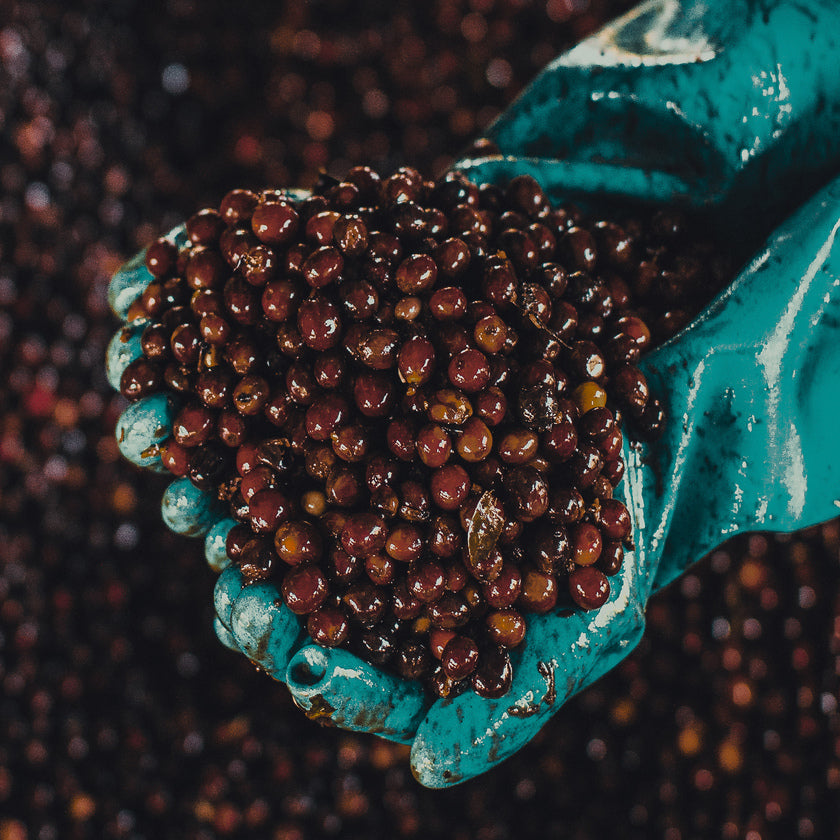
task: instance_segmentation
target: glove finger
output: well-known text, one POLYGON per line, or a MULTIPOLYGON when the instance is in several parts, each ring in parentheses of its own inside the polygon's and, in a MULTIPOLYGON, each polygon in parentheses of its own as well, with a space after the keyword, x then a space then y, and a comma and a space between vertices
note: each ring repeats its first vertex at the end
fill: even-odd
POLYGON ((161 507, 161 512, 164 522, 173 532, 187 536, 204 536, 224 514, 220 504, 215 497, 195 487, 188 478, 179 478, 172 482, 164 492, 161 507))
POLYGON ((298 650, 291 659, 286 674, 286 681, 295 702, 312 719, 324 719, 341 728, 372 733, 387 739, 409 744, 428 706, 423 687, 419 682, 406 680, 380 670, 345 650, 309 644, 298 650))
POLYGON ((233 605, 245 586, 245 581, 240 571, 235 566, 230 566, 219 575, 214 590, 213 599, 216 616, 223 626, 229 630, 231 626, 231 614, 233 605))
POLYGON ((154 394, 129 405, 118 418, 115 433, 120 452, 126 459, 138 466, 160 472, 165 471, 160 455, 159 446, 168 436, 174 414, 174 406, 165 394, 154 394))
POLYGON ((226 517, 214 523, 206 534, 204 547, 206 560, 210 568, 217 573, 221 573, 231 565, 231 560, 227 554, 226 545, 227 536, 230 531, 237 523, 232 517, 226 517))
POLYGON ((298 647, 301 634, 301 623, 299 618, 286 607, 277 589, 273 584, 263 582, 245 586, 236 597, 231 607, 229 628, 238 646, 252 662, 258 665, 276 680, 284 681, 288 664, 294 651, 298 647))
POLYGON ((460 161, 456 167, 475 183, 504 183, 519 175, 529 174, 546 187, 546 191, 554 202, 573 200, 582 206, 596 205, 591 196, 599 196, 598 204, 604 204, 604 196, 618 193, 622 199, 647 200, 652 196, 672 202, 685 202, 697 193, 696 185, 679 175, 668 172, 642 170, 585 161, 569 161, 550 158, 506 156, 494 156, 460 161), (557 185, 553 189, 548 185, 557 185))
POLYGON ((149 322, 145 319, 138 319, 124 326, 114 334, 106 350, 106 376, 110 385, 115 391, 119 392, 122 374, 131 363, 142 356, 141 336, 149 322))
POLYGON ((226 647, 233 651, 241 654, 242 652, 233 635, 229 629, 228 630, 216 616, 213 621, 213 627, 219 641, 226 647))

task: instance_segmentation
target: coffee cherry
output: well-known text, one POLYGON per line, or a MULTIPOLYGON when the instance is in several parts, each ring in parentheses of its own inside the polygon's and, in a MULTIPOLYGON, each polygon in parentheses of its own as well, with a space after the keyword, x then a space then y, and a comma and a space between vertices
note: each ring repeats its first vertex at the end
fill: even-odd
POLYGON ((407 572, 406 582, 409 593, 424 603, 429 603, 438 599, 445 592, 446 578, 443 566, 434 559, 429 561, 412 565, 407 572))
POLYGON ((437 506, 448 511, 457 510, 465 499, 469 491, 470 483, 469 476, 464 468, 456 464, 444 466, 434 471, 431 477, 431 493, 432 499, 437 506))
POLYGON ((275 532, 281 522, 285 521, 290 516, 290 503, 287 497, 277 489, 263 489, 253 494, 249 500, 249 514, 251 525, 255 532, 267 534, 275 532))
POLYGON ((291 242, 298 230, 300 219, 292 204, 284 201, 260 203, 253 211, 251 217, 251 226, 254 233, 260 241, 268 245, 285 245, 291 242))
POLYGON ((597 521, 604 538, 608 540, 621 542, 630 536, 632 526, 628 510, 623 503, 615 499, 602 499, 597 512, 597 521))
POLYGON ((585 610, 597 609, 605 603, 610 593, 610 583, 604 572, 592 566, 587 566, 578 568, 570 574, 568 581, 569 590, 572 598, 578 606, 585 610))
POLYGON ((403 382, 412 387, 418 387, 429 381, 433 373, 435 362, 435 352, 432 343, 423 337, 415 337, 405 342, 400 349, 398 356, 398 367, 400 376, 403 382))
POLYGON ((473 672, 478 664, 479 654, 477 644, 468 636, 456 635, 445 646, 441 655, 441 666, 448 677, 453 680, 462 680, 473 672))
POLYGON ((315 642, 323 647, 339 647, 347 640, 349 633, 349 626, 346 616, 340 608, 326 605, 308 613, 306 627, 310 636, 315 642))
POLYGON ((120 381, 120 393, 129 400, 136 400, 154 393, 160 389, 162 382, 162 372, 159 366, 151 362, 146 358, 141 357, 130 363, 123 372, 120 381))
POLYGON ((297 317, 297 326, 303 341, 310 348, 317 351, 327 350, 337 345, 341 337, 341 321, 336 306, 328 298, 316 296, 303 301, 298 308, 297 317))
POLYGON ((485 624, 489 637, 495 644, 508 649, 516 647, 524 640, 526 632, 526 624, 521 614, 516 609, 508 608, 489 612, 485 618, 485 624))
POLYGON ((147 249, 145 257, 145 264, 150 273, 157 279, 165 278, 168 275, 175 269, 178 255, 177 249, 174 244, 163 238, 161 238, 152 243, 147 249))
POLYGON ((471 687, 479 696, 489 699, 496 699, 504 696, 510 688, 513 674, 509 656, 503 648, 493 648, 483 652, 479 664, 470 678, 471 687))
POLYGON ((572 558, 577 566, 588 566, 594 564, 600 555, 603 542, 600 530, 596 526, 586 522, 575 525, 571 533, 572 558))
POLYGON ((366 557, 381 551, 385 548, 388 532, 382 519, 371 513, 358 513, 349 518, 341 533, 341 545, 351 555, 366 557))
POLYGON ((289 570, 284 576, 281 587, 282 596, 287 607, 295 614, 304 615, 311 613, 320 608, 327 598, 329 591, 328 583, 322 571, 316 565, 304 564, 289 570))
POLYGON ((553 575, 536 570, 529 570, 523 576, 521 591, 517 603, 525 610, 541 614, 549 612, 556 604, 558 595, 556 579, 553 575))
POLYGON ((323 551, 323 544, 321 536, 317 528, 310 522, 304 520, 283 522, 277 529, 274 536, 274 547, 278 556, 286 563, 293 566, 306 563, 314 563, 320 559, 323 551))

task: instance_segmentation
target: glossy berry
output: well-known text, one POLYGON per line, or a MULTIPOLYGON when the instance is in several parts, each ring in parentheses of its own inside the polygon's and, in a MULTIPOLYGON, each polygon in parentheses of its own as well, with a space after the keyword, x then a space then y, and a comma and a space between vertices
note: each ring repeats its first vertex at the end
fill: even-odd
POLYGON ((444 671, 449 678, 456 681, 463 679, 471 674, 475 669, 478 663, 479 654, 477 644, 468 636, 456 635, 446 645, 441 654, 441 664, 444 671))
POLYGON ((600 570, 592 566, 578 568, 570 574, 568 581, 569 591, 576 604, 585 610, 597 609, 605 603, 610 593, 610 585, 607 576, 600 570))
POLYGON ((281 590, 284 602, 291 611, 299 615, 305 615, 313 612, 323 605, 329 593, 327 580, 322 571, 317 566, 305 564, 297 566, 286 573, 282 581, 281 590))

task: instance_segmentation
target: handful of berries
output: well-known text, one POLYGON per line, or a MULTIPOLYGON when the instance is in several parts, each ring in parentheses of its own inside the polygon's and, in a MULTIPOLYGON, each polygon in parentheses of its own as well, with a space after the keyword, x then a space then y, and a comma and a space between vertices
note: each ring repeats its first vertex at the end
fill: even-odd
POLYGON ((688 235, 676 214, 594 221, 574 207, 552 207, 532 177, 516 176, 505 188, 473 184, 455 171, 434 182, 405 167, 384 179, 368 167, 355 167, 340 181, 326 178, 311 192, 233 190, 216 209, 204 209, 187 221, 185 246, 163 237, 150 246, 144 259, 154 279, 130 307, 128 323, 143 323, 140 356, 125 367, 119 388, 130 401, 163 392, 174 401, 173 422, 158 450, 164 467, 224 501, 236 523, 227 533, 226 552, 248 582, 272 580, 316 644, 344 648, 407 679, 421 680, 434 696, 451 697, 468 688, 489 699, 504 696, 512 680, 510 650, 524 642, 529 614, 601 607, 632 540, 629 512, 612 494, 624 475, 624 433, 654 438, 665 415, 635 363, 647 348, 677 331, 728 277, 710 243, 688 235))

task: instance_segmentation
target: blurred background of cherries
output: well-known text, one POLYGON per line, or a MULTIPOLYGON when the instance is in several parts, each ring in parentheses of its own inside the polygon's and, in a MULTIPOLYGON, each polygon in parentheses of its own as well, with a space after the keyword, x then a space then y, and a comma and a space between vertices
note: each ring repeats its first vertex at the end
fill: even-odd
POLYGON ((116 325, 105 301, 108 278, 125 259, 204 204, 216 204, 231 186, 311 185, 323 168, 338 175, 361 162, 386 172, 405 163, 439 175, 549 59, 630 5, 626 0, 435 0, 429 4, 376 0, 232 4, 218 0, 0 1, 0 840, 64 840, 68 838, 446 838, 496 840, 535 838, 826 838, 834 831, 840 787, 840 524, 836 521, 789 536, 744 535, 727 543, 649 604, 647 637, 626 663, 568 704, 520 754, 474 781, 444 792, 425 791, 410 777, 406 747, 315 725, 294 708, 285 689, 218 644, 211 629, 213 575, 203 560, 202 544, 171 535, 159 520, 159 500, 167 479, 137 471, 119 457, 111 431, 124 402, 110 391, 103 372, 103 351, 116 325))

